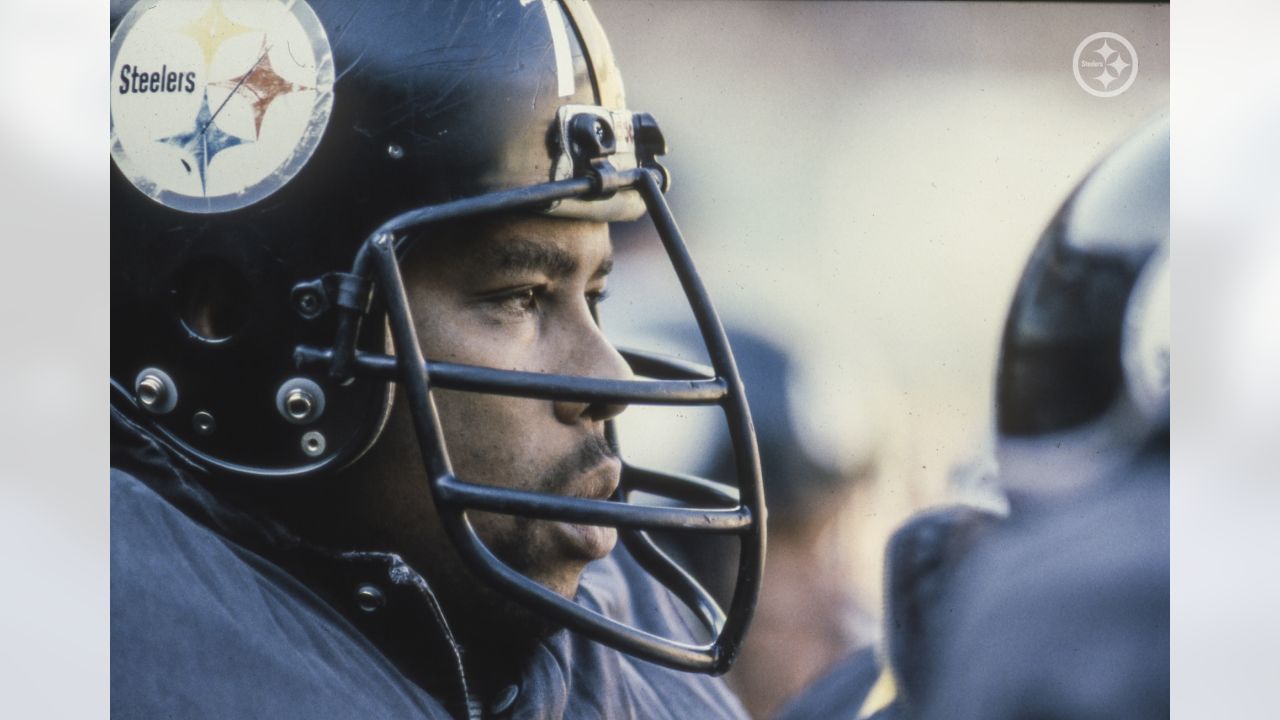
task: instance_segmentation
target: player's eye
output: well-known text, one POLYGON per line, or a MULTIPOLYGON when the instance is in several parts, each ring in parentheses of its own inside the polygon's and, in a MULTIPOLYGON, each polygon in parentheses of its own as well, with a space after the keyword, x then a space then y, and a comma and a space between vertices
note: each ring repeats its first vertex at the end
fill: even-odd
POLYGON ((546 288, 539 286, 523 286, 493 293, 481 298, 483 304, 506 316, 521 317, 538 311, 542 303, 546 288))
POLYGON ((527 287, 512 291, 495 300, 501 309, 514 313, 529 313, 537 310, 539 305, 539 292, 537 288, 527 287))

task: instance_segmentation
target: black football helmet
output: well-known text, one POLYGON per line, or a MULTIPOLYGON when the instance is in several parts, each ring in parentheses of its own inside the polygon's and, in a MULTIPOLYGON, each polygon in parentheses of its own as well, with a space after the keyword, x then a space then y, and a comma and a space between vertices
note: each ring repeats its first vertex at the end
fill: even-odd
POLYGON ((719 674, 730 668, 752 616, 763 566, 765 518, 758 452, 744 391, 725 335, 664 198, 670 177, 657 159, 667 148, 655 118, 626 108, 623 87, 607 39, 586 0, 388 0, 369 4, 329 0, 264 0, 256 3, 164 0, 112 3, 111 378, 113 405, 138 418, 171 449, 208 471, 212 482, 293 483, 346 467, 378 440, 397 382, 406 390, 440 520, 471 570, 519 602, 601 643, 672 668, 719 674), (705 368, 641 352, 623 352, 639 380, 618 380, 507 371, 424 360, 397 264, 411 243, 430 242, 433 223, 512 209, 603 221, 634 220, 649 212, 692 308, 713 367, 705 368), (594 403, 719 406, 730 428, 736 465, 736 487, 626 466, 618 494, 605 502, 476 485, 454 475, 430 395, 433 388, 594 403), (710 639, 700 646, 659 637, 587 610, 513 571, 482 545, 467 518, 471 509, 619 528, 629 551, 700 618, 710 639), (649 540, 647 529, 726 534, 742 541, 737 580, 728 613, 649 540), (683 504, 649 506, 627 502, 635 490, 676 499, 683 504))
POLYGON ((1134 457, 1145 445, 1168 435, 1170 394, 1169 125, 1167 113, 1144 126, 1103 160, 1069 196, 1036 245, 1018 286, 1003 334, 996 383, 996 423, 1001 470, 1006 486, 1028 483, 1041 487, 1071 474, 1078 476, 1063 483, 1068 490, 1106 474, 1134 457), (1056 455, 1063 461, 1049 469, 1056 455))

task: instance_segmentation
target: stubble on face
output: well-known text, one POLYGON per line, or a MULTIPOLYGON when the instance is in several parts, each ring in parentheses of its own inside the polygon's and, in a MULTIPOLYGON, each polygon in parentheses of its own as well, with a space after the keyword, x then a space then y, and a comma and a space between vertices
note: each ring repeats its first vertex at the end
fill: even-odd
MULTIPOLYGON (((560 625, 528 609, 471 575, 454 555, 455 561, 434 564, 438 575, 433 579, 460 640, 479 657, 507 656, 514 662, 527 656, 537 644, 562 629, 560 625)), ((518 572, 571 600, 578 592, 580 576, 589 559, 560 560, 564 550, 557 539, 565 533, 580 532, 577 528, 554 527, 562 524, 519 516, 477 512, 468 513, 481 540, 500 560, 518 572)), ((579 448, 529 484, 529 489, 567 496, 580 475, 617 455, 602 438, 584 441, 579 448)), ((610 547, 617 536, 613 528, 593 529, 587 531, 606 533, 610 547)))
MULTIPOLYGON (((489 547, 500 558, 517 571, 541 581, 563 596, 572 597, 576 591, 579 572, 568 582, 555 583, 547 574, 543 566, 547 557, 564 553, 566 548, 548 545, 556 541, 545 538, 550 534, 558 535, 561 529, 553 526, 562 524, 515 515, 503 516, 486 513, 476 513, 489 518, 510 518, 510 527, 504 531, 489 533, 491 540, 489 547)), ((584 497, 586 489, 578 481, 582 476, 608 462, 617 459, 617 454, 602 436, 587 436, 574 452, 566 456, 538 478, 530 489, 539 492, 569 497, 584 497)), ((579 551, 577 559, 585 563, 596 558, 588 556, 591 550, 570 547, 569 552, 579 551)), ((603 528, 602 532, 609 536, 608 544, 612 546, 612 538, 616 538, 616 531, 611 528, 603 528)), ((569 532, 580 532, 586 528, 574 527, 569 532)))

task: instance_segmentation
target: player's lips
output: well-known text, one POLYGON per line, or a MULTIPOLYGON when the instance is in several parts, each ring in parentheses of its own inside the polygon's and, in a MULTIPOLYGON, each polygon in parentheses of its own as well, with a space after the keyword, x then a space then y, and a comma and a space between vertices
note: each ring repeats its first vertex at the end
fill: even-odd
MULTIPOLYGON (((617 540, 616 528, 563 522, 556 522, 555 526, 565 541, 564 545, 571 555, 589 561, 603 558, 611 552, 617 540)), ((620 480, 621 462, 617 457, 606 457, 580 477, 574 484, 571 492, 572 496, 595 500, 606 500, 616 491, 620 480)))
POLYGON ((574 496, 592 499, 603 500, 609 498, 616 490, 620 482, 621 460, 615 456, 609 456, 601 459, 596 465, 586 471, 579 482, 574 483, 574 496))

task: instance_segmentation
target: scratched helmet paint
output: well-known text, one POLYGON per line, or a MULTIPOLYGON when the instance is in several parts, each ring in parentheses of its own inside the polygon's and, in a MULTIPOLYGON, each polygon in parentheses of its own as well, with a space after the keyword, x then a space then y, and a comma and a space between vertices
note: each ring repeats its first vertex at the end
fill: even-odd
POLYGON ((654 118, 628 109, 609 45, 590 7, 582 0, 523 0, 351 3, 340 0, 166 0, 112 3, 111 150, 112 403, 212 477, 262 483, 299 481, 346 466, 377 441, 397 382, 409 398, 441 520, 465 560, 479 575, 516 599, 579 632, 640 657, 687 670, 722 673, 731 665, 754 608, 763 561, 764 511, 755 437, 731 350, 663 197, 669 178, 657 159, 667 148, 654 118), (715 367, 701 368, 638 352, 624 353, 642 380, 624 381, 510 372, 424 361, 398 273, 398 257, 438 221, 513 209, 604 221, 637 219, 648 210, 684 288, 715 367), (478 486, 454 476, 429 396, 432 387, 530 397, 622 403, 720 406, 728 422, 737 461, 737 488, 626 466, 616 498, 597 501, 478 486), (630 551, 704 621, 709 641, 695 646, 653 636, 584 609, 510 570, 481 544, 467 518, 468 508, 619 527, 630 551), (653 528, 737 535, 742 545, 736 590, 727 614, 644 534, 653 528), (641 506, 626 501, 636 489, 683 500, 687 505, 641 506))
POLYGON ((1169 131, 1168 115, 1161 115, 1123 142, 1082 181, 1052 220, 1033 251, 1016 292, 1004 332, 996 383, 996 413, 1001 473, 1006 485, 1029 491, 1071 489, 1116 471, 1147 443, 1168 433, 1170 394, 1169 131), (1045 487, 1057 481, 1062 488, 1045 487))

